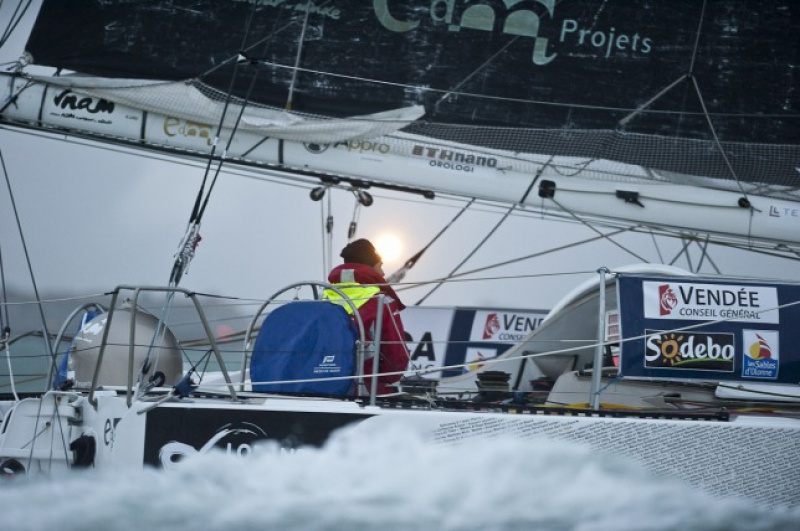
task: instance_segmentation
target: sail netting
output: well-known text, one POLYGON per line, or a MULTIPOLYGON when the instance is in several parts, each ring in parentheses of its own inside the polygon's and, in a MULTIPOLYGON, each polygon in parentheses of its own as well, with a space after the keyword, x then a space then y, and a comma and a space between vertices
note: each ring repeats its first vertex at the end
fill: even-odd
MULTIPOLYGON (((800 50, 795 46, 800 8, 793 0, 735 0, 715 3, 696 0, 634 0, 613 3, 602 0, 372 0, 72 0, 45 0, 26 47, 36 63, 89 75, 126 80, 187 81, 200 93, 220 104, 236 100, 259 116, 269 107, 283 111, 283 120, 354 117, 363 124, 375 113, 424 108, 424 116, 409 124, 402 121, 415 115, 388 115, 405 133, 450 145, 518 153, 522 162, 557 156, 565 171, 601 179, 642 178, 657 181, 688 183, 702 177, 707 185, 746 191, 757 189, 795 199, 798 195, 800 148, 800 50), (595 170, 600 160, 618 163, 620 171, 595 170), (648 171, 626 171, 627 165, 645 167, 648 171)), ((153 108, 193 107, 192 99, 163 97, 153 108)), ((417 141, 399 134, 390 140, 413 152, 417 141)), ((318 143, 324 136, 288 137, 318 143)), ((199 120, 188 108, 186 116, 199 120)))

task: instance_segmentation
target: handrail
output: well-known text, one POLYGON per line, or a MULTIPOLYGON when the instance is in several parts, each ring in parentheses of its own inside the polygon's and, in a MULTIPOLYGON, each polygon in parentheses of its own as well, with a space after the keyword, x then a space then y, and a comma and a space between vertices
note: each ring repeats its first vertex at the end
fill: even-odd
POLYGON ((370 398, 370 405, 375 407, 376 403, 377 389, 377 384, 380 359, 380 347, 384 307, 385 301, 385 295, 381 294, 377 298, 377 312, 373 345, 374 350, 373 365, 372 363, 373 372, 371 381, 370 398))
MULTIPOLYGON (((67 327, 74 318, 81 312, 85 312, 91 308, 94 308, 98 310, 102 313, 108 310, 100 304, 94 302, 90 302, 82 305, 73 310, 63 322, 59 330, 52 343, 52 351, 56 353, 66 331, 67 327)), ((48 386, 53 384, 55 364, 50 364, 47 378, 48 386)))
POLYGON ((191 300, 199 317, 226 383, 232 399, 238 400, 233 382, 230 377, 211 328, 203 310, 194 292, 178 287, 119 285, 111 292, 112 298, 107 315, 106 324, 103 331, 103 335, 88 398, 89 402, 96 408, 97 402, 95 398, 100 370, 108 341, 108 336, 120 291, 126 290, 134 292, 132 303, 131 325, 129 343, 128 375, 126 387, 126 400, 129 408, 132 404, 133 390, 135 331, 136 315, 138 311, 138 302, 141 292, 181 293, 186 297, 191 300))

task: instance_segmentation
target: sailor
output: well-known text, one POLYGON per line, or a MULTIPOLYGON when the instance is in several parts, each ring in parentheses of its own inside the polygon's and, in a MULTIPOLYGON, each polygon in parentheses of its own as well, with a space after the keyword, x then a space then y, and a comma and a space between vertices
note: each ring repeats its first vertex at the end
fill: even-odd
MULTIPOLYGON (((345 294, 355 305, 363 322, 367 344, 364 370, 366 376, 373 373, 373 351, 370 345, 375 335, 376 320, 378 313, 378 294, 384 294, 384 302, 380 340, 380 358, 378 369, 380 373, 396 373, 379 376, 377 384, 377 394, 393 393, 397 390, 390 385, 399 380, 407 367, 410 356, 404 341, 405 335, 404 329, 399 313, 405 307, 393 289, 385 279, 382 267, 382 259, 368 239, 358 239, 345 246, 340 254, 345 262, 335 268, 328 274, 328 281, 345 294)), ((342 306, 351 314, 354 309, 332 290, 326 290, 325 297, 342 306)), ((365 379, 368 391, 371 390, 371 379, 365 379)))

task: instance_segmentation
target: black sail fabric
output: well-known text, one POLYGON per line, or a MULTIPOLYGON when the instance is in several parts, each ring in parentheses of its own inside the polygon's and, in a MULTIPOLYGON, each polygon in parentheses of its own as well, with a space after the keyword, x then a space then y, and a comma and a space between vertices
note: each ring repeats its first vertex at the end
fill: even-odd
POLYGON ((686 0, 635 0, 611 3, 599 0, 539 0, 466 2, 461 0, 177 0, 168 2, 153 0, 45 0, 27 46, 36 63, 106 77, 173 80, 195 78, 226 92, 233 82, 234 94, 281 108, 290 102, 293 110, 329 116, 348 116, 424 104, 426 119, 407 128, 410 133, 468 144, 524 152, 609 159, 679 173, 796 187, 800 132, 800 51, 794 44, 800 17, 800 5, 790 0, 741 0, 721 2, 686 0), (235 57, 245 57, 234 73, 235 57))

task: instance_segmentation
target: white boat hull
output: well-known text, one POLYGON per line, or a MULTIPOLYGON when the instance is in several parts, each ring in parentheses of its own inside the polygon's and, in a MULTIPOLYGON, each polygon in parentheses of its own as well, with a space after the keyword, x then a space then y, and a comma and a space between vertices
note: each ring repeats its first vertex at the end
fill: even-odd
MULTIPOLYGON (((529 439, 543 439, 589 445, 597 453, 633 459, 657 476, 677 478, 720 497, 741 497, 776 506, 800 506, 800 469, 791 465, 800 461, 800 419, 741 416, 731 420, 687 414, 682 418, 631 418, 608 412, 603 416, 589 416, 576 410, 573 414, 525 410, 497 411, 469 411, 369 406, 347 401, 279 397, 253 398, 238 402, 220 398, 203 398, 167 402, 153 408, 153 403, 139 402, 127 409, 124 397, 100 393, 96 410, 82 396, 60 411, 62 423, 45 425, 46 418, 55 418, 52 411, 43 410, 45 418, 29 415, 38 405, 38 399, 29 399, 6 422, 0 444, 0 454, 5 462, 14 458, 30 473, 74 467, 76 454, 69 450, 70 442, 85 434, 93 438, 97 448, 91 465, 98 468, 152 467, 169 469, 180 465, 182 459, 210 451, 221 451, 245 457, 259 450, 259 445, 269 440, 288 452, 304 445, 321 446, 334 431, 347 426, 366 437, 393 424, 419 433, 433 444, 456 444, 476 437, 489 438, 506 435, 529 439), (27 443, 38 433, 33 454, 27 443)), ((52 394, 42 400, 52 405, 52 394)))

